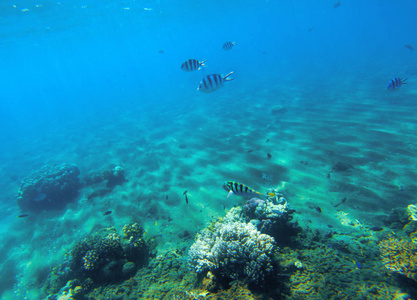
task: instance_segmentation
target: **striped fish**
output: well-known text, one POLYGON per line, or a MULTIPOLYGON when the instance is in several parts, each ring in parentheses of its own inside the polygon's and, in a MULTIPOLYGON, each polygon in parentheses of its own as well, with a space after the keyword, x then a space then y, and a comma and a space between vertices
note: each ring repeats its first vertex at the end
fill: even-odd
POLYGON ((236 46, 236 42, 227 41, 229 42, 225 42, 223 45, 223 49, 226 50, 230 50, 232 49, 235 44, 236 46))
POLYGON ((232 181, 228 181, 223 184, 223 188, 227 191, 229 192, 229 193, 227 197, 228 199, 232 194, 242 196, 253 195, 264 196, 263 194, 254 190, 243 184, 236 182, 232 181))
POLYGON ((222 87, 223 86, 225 81, 230 81, 234 79, 232 78, 228 78, 229 76, 233 74, 233 72, 231 72, 226 75, 222 77, 222 75, 218 74, 212 74, 207 76, 203 78, 197 90, 198 90, 205 93, 209 93, 214 91, 222 87))
POLYGON ((184 71, 189 72, 199 70, 206 65, 203 64, 208 60, 205 60, 201 62, 199 60, 195 59, 188 59, 181 65, 181 69, 184 71))
POLYGON ((388 90, 392 90, 393 91, 398 89, 404 84, 406 84, 407 77, 406 79, 397 78, 393 78, 390 82, 387 88, 388 90))

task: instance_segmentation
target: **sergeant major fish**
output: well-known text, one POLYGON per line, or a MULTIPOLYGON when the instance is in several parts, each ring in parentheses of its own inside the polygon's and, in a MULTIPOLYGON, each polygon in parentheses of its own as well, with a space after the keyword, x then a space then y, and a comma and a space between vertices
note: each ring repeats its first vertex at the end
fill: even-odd
POLYGON ((263 197, 263 194, 254 190, 243 184, 236 182, 232 181, 228 181, 223 184, 223 188, 227 191, 229 192, 229 193, 227 197, 228 199, 232 194, 242 196, 253 195, 262 195, 263 197))
POLYGON ((181 69, 184 71, 189 72, 199 70, 206 65, 203 64, 208 60, 200 61, 196 59, 188 59, 181 65, 181 69))
POLYGON ((232 195, 247 196, 252 195, 263 196, 267 198, 273 197, 277 197, 276 193, 268 191, 266 194, 264 194, 254 190, 251 188, 241 183, 236 182, 232 181, 228 181, 223 184, 223 188, 227 191, 229 192, 229 193, 227 197, 228 198, 232 195))
POLYGON ((387 90, 391 90, 393 91, 399 89, 403 84, 407 84, 406 83, 407 78, 403 79, 399 78, 393 78, 390 82, 387 88, 387 90))
POLYGON ((225 81, 230 81, 234 79, 232 78, 228 78, 229 76, 233 74, 233 72, 231 72, 224 76, 223 76, 219 74, 212 74, 207 76, 203 78, 197 90, 198 90, 205 93, 209 93, 214 91, 222 87, 223 86, 225 81))
POLYGON ((230 50, 232 49, 235 44, 236 46, 236 42, 227 41, 229 42, 225 42, 223 45, 223 49, 226 50, 230 50))

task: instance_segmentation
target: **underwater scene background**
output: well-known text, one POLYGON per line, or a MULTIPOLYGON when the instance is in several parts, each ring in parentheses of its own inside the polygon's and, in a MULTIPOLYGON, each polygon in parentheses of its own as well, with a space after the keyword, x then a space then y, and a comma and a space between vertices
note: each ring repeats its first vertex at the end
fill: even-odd
POLYGON ((237 1, 164 0, 78 1, 18 0, 0 2, 0 171, 0 294, 2 299, 417 299, 417 154, 417 35, 417 3, 411 0, 393 1, 237 1), (230 81, 223 80, 206 93, 196 88, 213 73, 224 76, 233 71, 230 81), (207 60, 200 69, 186 72, 180 67, 187 59, 207 60), (222 47, 227 42, 237 42, 230 47, 222 47))

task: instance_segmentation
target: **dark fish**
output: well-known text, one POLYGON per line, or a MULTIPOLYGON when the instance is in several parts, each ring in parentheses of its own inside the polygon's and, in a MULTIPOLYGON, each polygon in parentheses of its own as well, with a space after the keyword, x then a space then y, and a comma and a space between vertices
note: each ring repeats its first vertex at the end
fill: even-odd
POLYGON ((267 158, 270 159, 272 158, 272 155, 269 153, 267 153, 267 158))
POLYGON ((29 216, 29 214, 22 214, 17 217, 18 218, 24 218, 29 216))
POLYGON ((225 42, 223 45, 223 49, 226 50, 231 50, 234 46, 235 44, 236 46, 236 42, 227 41, 229 42, 225 42))
POLYGON ((159 49, 158 52, 159 54, 163 54, 164 52, 164 50, 163 49, 159 49))
POLYGON ((320 207, 315 204, 313 204, 308 207, 315 210, 319 213, 323 212, 322 211, 320 207))
POLYGON ((203 64, 208 60, 205 60, 201 62, 199 60, 195 59, 188 59, 181 65, 181 69, 184 71, 189 72, 199 70, 206 65, 203 64))
POLYGON ((228 181, 223 184, 223 188, 230 193, 228 194, 227 198, 229 198, 232 194, 239 195, 244 195, 242 196, 253 194, 259 195, 263 195, 263 194, 254 190, 243 184, 236 182, 232 181, 228 181))
POLYGON ((406 79, 397 78, 393 78, 390 82, 387 88, 387 90, 391 90, 393 91, 398 89, 404 84, 406 84, 407 77, 406 79))
POLYGON ((270 139, 268 139, 267 138, 266 143, 268 143, 270 139))
POLYGON ((360 263, 358 262, 356 262, 358 268, 361 269, 362 269, 362 267, 360 263))
POLYGON ((342 2, 338 1, 334 3, 333 8, 336 8, 340 6, 342 4, 340 3, 342 2))
POLYGON ((187 195, 185 194, 186 205, 187 204, 189 203, 187 195))
POLYGON ((166 200, 168 200, 168 195, 166 195, 166 200))
POLYGON ((384 228, 377 226, 373 226, 375 227, 368 228, 373 231, 379 231, 377 232, 384 230, 384 228))
POLYGON ((185 190, 183 193, 183 195, 186 195, 188 191, 189 190, 185 190))
POLYGON ((246 153, 250 153, 254 151, 255 150, 250 150, 246 151, 246 153))
POLYGON ((197 90, 198 90, 205 93, 209 93, 214 91, 220 88, 224 85, 224 82, 233 80, 233 78, 228 78, 229 76, 233 74, 233 72, 231 72, 224 76, 223 76, 219 74, 212 74, 207 76, 203 78, 197 90))
POLYGON ((113 212, 109 210, 110 211, 107 211, 102 215, 105 216, 109 215, 113 212))
POLYGON ((332 206, 337 207, 342 204, 347 200, 347 197, 344 197, 340 202, 335 205, 332 206))
POLYGON ((412 51, 414 50, 414 48, 411 44, 407 44, 405 45, 404 46, 404 47, 412 51))

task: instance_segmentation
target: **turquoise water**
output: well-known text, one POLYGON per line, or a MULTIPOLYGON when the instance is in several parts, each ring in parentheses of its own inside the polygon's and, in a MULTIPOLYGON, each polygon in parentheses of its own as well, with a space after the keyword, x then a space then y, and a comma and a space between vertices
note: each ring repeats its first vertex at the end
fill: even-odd
MULTIPOLYGON (((290 202, 300 226, 326 234, 330 230, 353 237, 371 233, 374 248, 392 233, 402 236, 405 229, 392 226, 392 211, 416 203, 416 103, 417 45, 415 33, 417 4, 412 1, 341 1, 338 7, 335 1, 153 1, 39 1, 5 1, 0 4, 0 142, 2 152, 0 159, 0 233, 2 240, 0 255, 0 293, 4 299, 41 299, 47 297, 41 290, 53 266, 61 264, 64 256, 77 241, 103 228, 113 227, 120 231, 126 223, 138 222, 148 234, 158 238, 157 255, 182 248, 184 260, 196 234, 241 201, 239 197, 227 198, 221 184, 227 180, 236 180, 262 192, 272 187, 280 190, 290 202), (103 195, 87 200, 92 193, 103 188, 101 184, 82 187, 76 197, 60 210, 26 211, 17 205, 16 198, 22 180, 44 166, 71 162, 79 167, 81 180, 91 172, 123 167, 127 181, 103 195), (197 91, 198 83, 209 74, 226 74, 232 71, 234 79, 215 92, 207 94, 197 91), (179 68, 189 58, 208 61, 202 70, 186 73, 179 68), (393 77, 408 78, 406 84, 391 93, 385 89, 393 77), (237 41, 232 50, 224 51, 221 46, 228 41, 237 41), (347 164, 348 170, 334 170, 337 163, 347 164), (192 237, 185 241, 180 237, 187 229, 192 237), (382 227, 382 231, 369 231, 370 227, 382 227), (187 205, 183 194, 186 189, 189 201, 187 205), (335 207, 344 197, 348 200, 335 207)), ((392 293, 416 293, 414 280, 403 282, 390 284, 392 293)))

